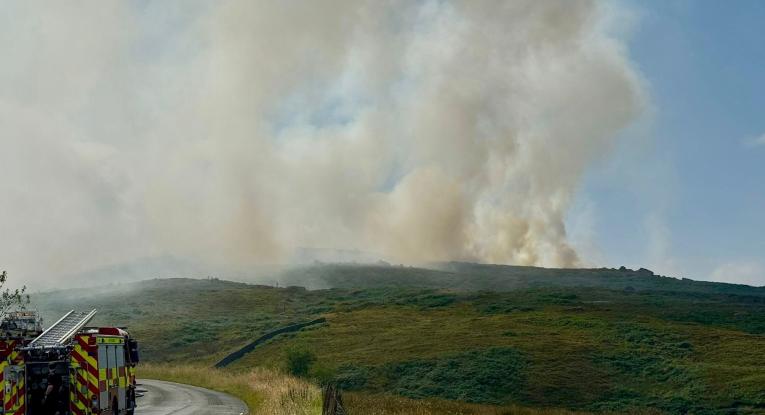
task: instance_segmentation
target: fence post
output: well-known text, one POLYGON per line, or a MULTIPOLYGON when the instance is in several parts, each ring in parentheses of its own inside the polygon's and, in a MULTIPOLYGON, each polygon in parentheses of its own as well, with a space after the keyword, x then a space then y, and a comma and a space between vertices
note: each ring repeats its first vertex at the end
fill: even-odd
POLYGON ((337 388, 335 384, 328 384, 324 387, 323 394, 323 404, 322 415, 348 415, 343 405, 341 392, 337 388))

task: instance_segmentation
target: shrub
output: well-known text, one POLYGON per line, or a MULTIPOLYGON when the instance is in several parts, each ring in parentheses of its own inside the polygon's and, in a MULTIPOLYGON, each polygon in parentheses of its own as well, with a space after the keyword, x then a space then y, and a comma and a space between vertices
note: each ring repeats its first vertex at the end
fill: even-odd
POLYGON ((308 350, 300 348, 294 348, 287 351, 286 364, 287 372, 295 376, 303 377, 307 376, 312 365, 316 360, 315 354, 308 350))
POLYGON ((344 364, 337 368, 335 376, 335 381, 340 389, 349 390, 357 390, 366 386, 370 377, 370 370, 365 367, 358 366, 351 364, 344 364))
POLYGON ((336 371, 331 367, 321 364, 314 363, 311 367, 308 378, 322 386, 329 384, 334 382, 336 377, 336 371))
POLYGON ((435 308, 449 306, 457 301, 457 296, 453 294, 432 293, 428 293, 405 298, 398 301, 397 304, 402 305, 413 305, 424 309, 429 308, 435 308))
POLYGON ((511 348, 492 348, 490 349, 470 351, 449 357, 427 360, 414 360, 390 365, 386 368, 389 384, 389 389, 395 393, 412 398, 424 398, 435 397, 475 403, 504 403, 518 397, 518 391, 522 390, 525 379, 524 371, 526 362, 519 352, 511 348))

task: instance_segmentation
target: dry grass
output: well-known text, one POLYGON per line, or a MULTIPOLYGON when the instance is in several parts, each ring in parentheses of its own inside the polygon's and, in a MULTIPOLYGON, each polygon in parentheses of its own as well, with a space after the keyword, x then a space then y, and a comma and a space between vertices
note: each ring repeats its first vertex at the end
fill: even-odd
POLYGON ((257 414, 292 415, 299 415, 320 414, 322 401, 320 388, 304 380, 282 374, 272 370, 261 368, 256 368, 246 375, 251 389, 258 395, 263 397, 262 404, 253 413, 257 414))
POLYGON ((309 382, 289 376, 273 370, 259 368, 246 373, 234 373, 202 366, 186 366, 159 364, 141 364, 138 374, 140 378, 146 378, 164 380, 194 385, 227 393, 242 399, 247 405, 252 415, 317 415, 321 413, 321 394, 319 388, 309 382))

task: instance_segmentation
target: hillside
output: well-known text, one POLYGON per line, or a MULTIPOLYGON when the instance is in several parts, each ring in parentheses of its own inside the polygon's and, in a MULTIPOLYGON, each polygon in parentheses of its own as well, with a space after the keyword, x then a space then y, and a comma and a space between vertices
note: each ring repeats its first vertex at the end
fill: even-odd
POLYGON ((309 290, 299 287, 279 288, 209 279, 157 279, 88 291, 76 290, 39 294, 33 299, 49 321, 70 308, 99 308, 98 323, 127 325, 140 340, 145 361, 212 364, 265 333, 295 323, 326 317, 327 322, 270 339, 225 369, 240 373, 255 367, 284 368, 287 350, 309 351, 316 357, 308 376, 320 380, 336 380, 344 389, 421 399, 432 398, 501 405, 510 404, 532 407, 558 407, 587 411, 657 409, 670 413, 762 412, 765 408, 765 289, 658 277, 646 270, 561 270, 451 263, 432 269, 385 266, 324 265, 291 270, 281 276, 285 282, 321 289, 309 290))
POLYGON ((288 269, 278 276, 278 280, 284 283, 312 288, 369 288, 394 286, 475 291, 508 291, 531 288, 552 287, 594 287, 614 289, 634 289, 694 293, 727 294, 765 297, 765 287, 753 287, 745 285, 697 281, 685 278, 681 279, 657 275, 648 269, 632 270, 623 267, 619 269, 605 268, 586 268, 564 269, 454 262, 429 264, 427 268, 388 265, 390 264, 369 265, 326 264, 288 269))

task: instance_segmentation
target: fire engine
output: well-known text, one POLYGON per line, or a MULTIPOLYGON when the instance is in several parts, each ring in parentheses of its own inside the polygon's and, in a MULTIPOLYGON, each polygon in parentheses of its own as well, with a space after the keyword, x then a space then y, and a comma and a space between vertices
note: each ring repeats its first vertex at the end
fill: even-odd
POLYGON ((6 415, 44 415, 57 413, 63 415, 132 415, 135 408, 135 366, 139 359, 137 343, 123 327, 87 327, 97 311, 77 312, 72 309, 46 330, 42 330, 42 322, 36 312, 24 311, 5 314, 0 325, 0 395, 3 404, 0 413, 6 415))

